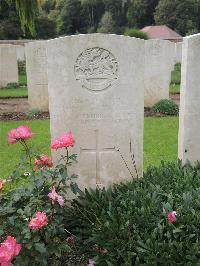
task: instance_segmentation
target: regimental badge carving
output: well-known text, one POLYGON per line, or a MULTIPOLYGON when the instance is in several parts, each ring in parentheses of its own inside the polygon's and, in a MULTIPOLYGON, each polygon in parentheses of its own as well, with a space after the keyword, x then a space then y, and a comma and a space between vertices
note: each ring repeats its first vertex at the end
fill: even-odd
POLYGON ((83 87, 91 91, 96 91, 96 92, 105 90, 111 87, 118 78, 118 63, 116 59, 112 53, 107 50, 97 47, 87 49, 79 55, 77 59, 74 67, 74 71, 76 80, 80 81, 83 87))

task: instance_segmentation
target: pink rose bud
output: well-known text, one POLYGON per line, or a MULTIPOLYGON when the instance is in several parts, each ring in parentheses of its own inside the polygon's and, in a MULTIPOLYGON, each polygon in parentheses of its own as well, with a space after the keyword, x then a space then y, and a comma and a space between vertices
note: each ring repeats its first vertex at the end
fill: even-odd
POLYGON ((89 259, 89 264, 88 262, 87 266, 95 266, 96 263, 94 263, 96 262, 91 259, 89 259))
POLYGON ((56 192, 55 187, 54 185, 51 191, 51 192, 48 193, 48 196, 52 201, 54 203, 57 201, 62 208, 64 205, 64 201, 65 201, 63 196, 60 195, 56 192))
POLYGON ((175 211, 171 211, 173 212, 169 212, 167 215, 167 216, 169 223, 173 223, 176 222, 177 218, 177 212, 175 211))
POLYGON ((3 188, 4 184, 3 180, 0 180, 0 192, 3 188))
POLYGON ((47 155, 42 155, 37 159, 35 159, 35 165, 38 166, 46 166, 51 167, 53 166, 52 159, 52 158, 47 155))
POLYGON ((9 144, 13 144, 17 142, 17 141, 24 140, 28 139, 32 137, 33 133, 30 132, 30 127, 26 126, 27 125, 24 125, 20 126, 14 129, 11 129, 8 134, 8 142, 9 144))

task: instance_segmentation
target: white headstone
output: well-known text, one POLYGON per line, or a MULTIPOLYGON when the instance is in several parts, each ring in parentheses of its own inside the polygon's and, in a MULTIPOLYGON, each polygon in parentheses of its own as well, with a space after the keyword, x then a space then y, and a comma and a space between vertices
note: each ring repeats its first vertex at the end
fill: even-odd
POLYGON ((145 43, 145 77, 144 82, 145 84, 144 103, 146 107, 150 107, 162 99, 169 99, 169 89, 171 78, 171 72, 174 66, 174 57, 175 45, 173 42, 162 40, 146 40, 145 43))
POLYGON ((182 42, 177 42, 175 45, 176 49, 175 47, 175 63, 181 63, 182 61, 182 42))
POLYGON ((37 109, 45 111, 49 110, 48 109, 48 91, 47 68, 46 45, 46 41, 34 41, 36 42, 32 42, 25 44, 26 62, 27 79, 28 91, 28 97, 29 105, 31 109, 37 109))
POLYGON ((14 45, 6 44, 0 44, 0 87, 4 87, 5 86, 9 83, 18 83, 18 68, 17 59, 16 50, 14 45))
MULTIPOLYGON (((58 137, 68 130, 72 130, 75 136, 76 143, 72 151, 78 155, 78 162, 74 170, 79 176, 78 182, 81 188, 85 187, 106 186, 115 182, 120 182, 132 178, 121 157, 120 152, 134 178, 136 175, 132 162, 130 152, 134 152, 138 174, 141 175, 143 166, 143 137, 144 97, 143 82, 144 60, 144 41, 142 40, 123 36, 99 34, 87 34, 60 38, 48 41, 47 46, 49 89, 49 97, 51 124, 51 136, 53 140, 58 137)), ((59 152, 53 152, 53 157, 55 162, 59 157, 59 152)))
POLYGON ((189 36, 184 38, 183 45, 182 67, 181 74, 181 98, 180 102, 179 135, 179 158, 185 162, 188 160, 192 162, 200 161, 200 77, 199 73, 200 69, 200 34, 189 36))
POLYGON ((15 46, 16 48, 17 56, 17 60, 20 61, 24 61, 25 59, 25 47, 22 45, 17 45, 15 46))

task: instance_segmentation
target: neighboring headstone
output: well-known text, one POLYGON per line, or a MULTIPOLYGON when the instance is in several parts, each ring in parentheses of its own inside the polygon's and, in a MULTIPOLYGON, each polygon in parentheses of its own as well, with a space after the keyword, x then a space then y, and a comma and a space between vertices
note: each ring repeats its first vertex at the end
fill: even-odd
MULTIPOLYGON (((78 154, 78 162, 73 171, 79 175, 78 182, 81 188, 86 187, 105 186, 132 178, 130 171, 135 178, 137 176, 133 166, 130 153, 134 151, 138 174, 142 176, 143 160, 143 130, 144 108, 144 90, 143 86, 144 64, 144 41, 139 39, 123 36, 104 34, 88 34, 58 38, 47 42, 49 95, 49 100, 51 123, 51 135, 52 139, 59 137, 64 132, 70 130, 74 133, 76 142, 72 152, 78 154), (129 171, 121 157, 122 155, 127 164, 129 171)), ((53 152, 54 161, 58 160, 60 152, 53 152)))
POLYGON ((48 91, 47 68, 46 45, 46 41, 35 41, 37 42, 32 42, 25 44, 26 62, 27 79, 28 91, 28 97, 29 105, 31 109, 37 109, 45 111, 49 110, 48 109, 48 91))
POLYGON ((183 49, 181 77, 181 93, 179 121, 179 158, 185 162, 188 160, 192 162, 200 161, 200 73, 200 34, 196 34, 191 36, 185 37, 183 43, 183 49))
POLYGON ((175 45, 173 42, 162 40, 146 40, 145 43, 145 76, 144 80, 145 86, 144 99, 144 103, 146 107, 151 107, 160 100, 169 98, 169 89, 171 78, 171 72, 174 67, 174 57, 175 45))
POLYGON ((182 61, 182 42, 179 42, 175 44, 175 63, 181 63, 182 61))
POLYGON ((8 83, 18 83, 18 68, 17 59, 16 50, 14 45, 6 44, 0 44, 0 87, 4 87, 7 86, 8 83))
POLYGON ((15 45, 17 54, 17 60, 20 61, 24 61, 25 59, 25 47, 22 45, 15 45))

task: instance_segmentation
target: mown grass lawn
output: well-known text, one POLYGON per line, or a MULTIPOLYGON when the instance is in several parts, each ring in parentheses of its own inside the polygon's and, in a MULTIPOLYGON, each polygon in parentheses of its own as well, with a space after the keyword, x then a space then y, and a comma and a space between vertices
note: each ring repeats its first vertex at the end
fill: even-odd
POLYGON ((21 97, 28 96, 28 91, 26 87, 20 87, 18 88, 0 88, 0 97, 21 97))
POLYGON ((19 77, 19 84, 22 85, 26 85, 27 83, 27 78, 26 74, 20 74, 19 77))
POLYGON ((180 93, 180 89, 181 77, 181 64, 179 63, 175 65, 174 69, 171 74, 171 79, 170 90, 169 88, 170 93, 180 93))
POLYGON ((28 96, 28 92, 27 87, 26 85, 27 81, 26 75, 19 75, 19 81, 20 87, 14 88, 15 87, 10 87, 0 88, 0 97, 21 97, 28 96))
MULTIPOLYGON (((177 156, 178 121, 178 117, 153 118, 145 118, 144 131, 144 165, 145 169, 149 164, 155 165, 159 165, 161 160, 168 160, 166 161, 176 160, 177 156)), ((11 173, 18 161, 21 153, 19 144, 12 145, 8 145, 6 136, 8 131, 12 128, 16 127, 20 125, 25 124, 30 126, 32 131, 37 133, 29 142, 33 145, 38 145, 40 153, 46 153, 50 154, 50 141, 49 120, 36 120, 34 121, 28 121, 6 122, 0 122, 0 179, 7 177, 11 173)))
POLYGON ((178 84, 170 84, 170 87, 169 92, 173 94, 178 93, 180 93, 180 85, 178 84))

